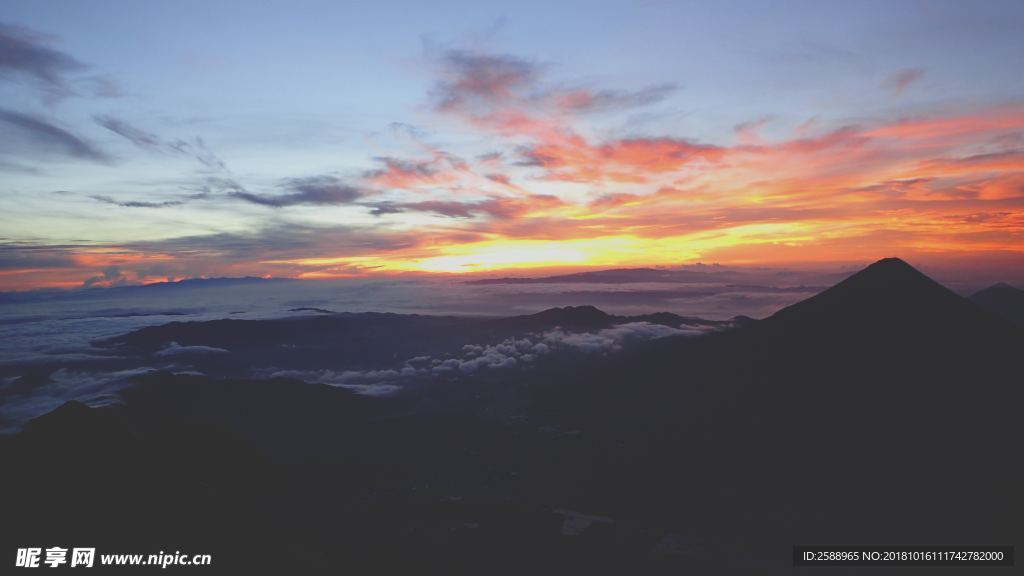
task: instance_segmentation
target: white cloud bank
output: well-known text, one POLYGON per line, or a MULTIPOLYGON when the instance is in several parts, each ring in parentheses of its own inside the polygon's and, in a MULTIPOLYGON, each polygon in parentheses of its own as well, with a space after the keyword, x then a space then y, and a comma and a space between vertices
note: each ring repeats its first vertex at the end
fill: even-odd
POLYGON ((592 354, 613 353, 632 343, 672 336, 693 336, 705 333, 705 329, 686 326, 677 328, 643 322, 632 322, 593 332, 583 333, 568 332, 558 328, 541 333, 509 338, 497 344, 489 345, 468 344, 463 347, 460 355, 440 358, 429 356, 420 356, 408 359, 400 368, 358 371, 351 370, 341 371, 328 370, 314 371, 276 371, 270 376, 298 378, 307 381, 343 387, 368 395, 386 395, 400 390, 402 382, 417 378, 436 377, 454 377, 492 370, 503 370, 532 364, 541 358, 559 352, 574 351, 592 354))

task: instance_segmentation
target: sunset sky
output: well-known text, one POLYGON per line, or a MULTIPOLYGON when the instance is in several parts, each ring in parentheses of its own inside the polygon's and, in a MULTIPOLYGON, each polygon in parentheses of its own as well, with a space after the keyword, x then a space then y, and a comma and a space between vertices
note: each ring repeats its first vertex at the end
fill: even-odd
POLYGON ((532 270, 695 263, 780 265, 863 262, 886 256, 941 262, 1024 266, 1024 1, 610 2, 73 2, 0 0, 0 290, 108 285, 205 276, 282 276, 314 278, 433 272, 523 273, 532 270))

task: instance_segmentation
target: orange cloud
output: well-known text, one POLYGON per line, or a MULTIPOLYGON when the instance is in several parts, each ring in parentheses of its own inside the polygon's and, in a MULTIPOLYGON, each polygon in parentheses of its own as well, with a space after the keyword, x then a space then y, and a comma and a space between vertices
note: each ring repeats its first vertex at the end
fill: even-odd
POLYGON ((423 187, 445 186, 456 182, 459 178, 459 173, 467 169, 466 164, 460 160, 451 156, 436 152, 432 158, 425 160, 409 160, 387 157, 377 159, 383 164, 382 168, 370 171, 365 175, 369 184, 382 188, 399 189, 409 189, 423 187))
POLYGON ((616 140, 597 146, 591 145, 580 136, 560 137, 557 141, 539 143, 522 151, 525 164, 545 168, 547 179, 577 182, 593 182, 608 181, 624 183, 640 183, 650 181, 650 176, 677 171, 687 165, 710 162, 721 158, 723 151, 715 146, 694 144, 687 141, 664 137, 658 138, 637 138, 616 140))
POLYGON ((1024 129, 1024 104, 998 107, 973 114, 903 120, 898 122, 888 123, 866 131, 864 136, 876 138, 889 138, 903 140, 929 140, 936 145, 947 143, 946 138, 962 138, 980 135, 986 135, 993 138, 1005 133, 1024 129))

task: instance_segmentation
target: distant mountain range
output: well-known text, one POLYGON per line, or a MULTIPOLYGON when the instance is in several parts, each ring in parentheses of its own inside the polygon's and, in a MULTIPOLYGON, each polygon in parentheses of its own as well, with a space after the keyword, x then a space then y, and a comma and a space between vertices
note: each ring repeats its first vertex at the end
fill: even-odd
MULTIPOLYGON (((678 268, 631 268, 596 270, 567 274, 536 277, 507 277, 485 278, 466 281, 468 285, 486 285, 571 284, 605 284, 660 283, 681 284, 692 283, 737 283, 740 287, 750 283, 753 278, 764 279, 784 280, 788 277, 797 277, 792 271, 749 268, 732 268, 715 265, 678 268)), ((791 291, 807 292, 814 287, 794 285, 784 289, 791 291)), ((815 276, 830 276, 829 274, 815 276)))
POLYGON ((132 294, 156 294, 169 290, 181 290, 199 288, 212 288, 300 281, 288 278, 239 277, 216 277, 214 278, 195 278, 146 284, 119 285, 107 287, 85 287, 73 289, 45 289, 11 292, 0 292, 0 302, 21 302, 31 300, 77 299, 100 297, 114 297, 132 294))
POLYGON ((728 270, 709 266, 707 271, 703 270, 698 271, 643 268, 617 269, 590 271, 569 274, 538 277, 502 277, 471 280, 465 283, 474 285, 505 284, 585 283, 603 283, 668 282, 674 283, 707 280, 709 276, 716 274, 721 275, 728 274, 728 270))
POLYGON ((239 377, 251 374, 254 369, 298 370, 302 369, 363 370, 401 368, 408 358, 459 355, 465 345, 493 346, 511 338, 528 338, 556 329, 573 333, 594 332, 631 323, 648 323, 675 329, 723 329, 743 320, 717 321, 662 313, 632 316, 610 315, 590 305, 551 308, 536 314, 501 318, 434 316, 385 313, 338 313, 317 309, 315 314, 264 320, 223 319, 208 321, 175 322, 147 327, 96 343, 127 364, 145 362, 148 356, 175 352, 168 346, 176 346, 179 351, 228 350, 232 354, 196 355, 189 358, 191 364, 209 374, 239 377))
POLYGON ((158 282, 140 285, 124 286, 113 287, 112 289, 149 289, 147 290, 174 288, 184 288, 202 286, 230 286, 244 284, 258 284, 262 283, 294 281, 294 279, 288 278, 269 278, 245 276, 247 277, 222 277, 200 278, 191 278, 173 281, 158 282))

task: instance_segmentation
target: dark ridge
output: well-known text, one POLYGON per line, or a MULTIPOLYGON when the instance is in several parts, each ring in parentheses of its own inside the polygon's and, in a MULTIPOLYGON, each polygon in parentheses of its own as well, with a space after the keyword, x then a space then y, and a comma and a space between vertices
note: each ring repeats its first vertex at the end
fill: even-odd
POLYGON ((292 312, 301 312, 305 311, 314 312, 322 314, 336 314, 337 312, 330 310, 321 308, 311 307, 298 307, 296 308, 292 308, 287 311, 292 312))
POLYGON ((584 324, 604 322, 611 318, 608 314, 594 306, 590 305, 581 305, 579 306, 571 306, 551 308, 529 316, 533 318, 562 323, 571 324, 584 324))
POLYGON ((287 281, 292 279, 285 278, 268 278, 247 276, 245 277, 225 277, 203 278, 193 278, 174 281, 162 282, 133 286, 115 287, 118 288, 126 288, 147 289, 152 290, 156 289, 180 287, 213 286, 224 286, 244 284, 252 284, 287 281))
POLYGON ((904 326, 937 326, 941 324, 954 325, 980 330, 997 328, 983 315, 979 315, 975 305, 933 280, 899 258, 887 258, 874 263, 821 293, 779 311, 766 320, 766 324, 796 328, 813 331, 821 329, 823 325, 843 326, 847 330, 859 331, 875 330, 887 325, 904 326))
POLYGON ((220 427, 163 418, 139 418, 124 408, 90 408, 78 402, 69 402, 30 422, 12 442, 0 442, 0 451, 6 468, 2 486, 7 497, 5 515, 18 520, 15 541, 28 543, 37 540, 77 540, 87 534, 96 547, 146 549, 155 540, 172 540, 183 549, 215 550, 222 570, 232 573, 245 573, 268 569, 277 572, 287 569, 268 557, 264 567, 261 561, 246 560, 244 541, 263 550, 275 546, 262 523, 267 516, 278 517, 279 504, 265 497, 280 486, 276 470, 247 443, 220 427), (188 465, 169 466, 169 454, 188 460, 188 465), (159 500, 166 507, 155 520, 152 506, 159 500))
POLYGON ((718 277, 728 272, 712 267, 700 270, 664 269, 642 268, 626 268, 590 271, 559 275, 539 277, 509 277, 489 278, 467 281, 468 285, 521 284, 574 283, 603 283, 610 284, 648 282, 654 283, 661 282, 689 282, 699 280, 707 281, 709 277, 718 277))
POLYGON ((94 426, 96 422, 102 422, 101 411, 95 411, 79 401, 72 400, 65 403, 53 410, 26 423, 25 430, 30 433, 46 433, 53 429, 70 428, 78 430, 94 426))
POLYGON ((682 316, 676 314, 665 312, 654 313, 632 316, 613 316, 618 323, 635 322, 645 322, 677 328, 683 325, 694 326, 720 326, 730 323, 725 321, 708 320, 696 317, 682 316))
POLYGON ((616 318, 591 305, 581 305, 551 308, 534 314, 500 319, 493 321, 493 324, 504 328, 525 331, 545 330, 556 327, 571 329, 597 329, 610 326, 616 323, 616 318))
POLYGON ((160 316, 187 316, 202 310, 197 308, 196 310, 177 310, 155 311, 127 311, 123 312, 113 311, 98 311, 95 313, 64 317, 60 320, 69 320, 99 318, 122 318, 137 317, 160 316))
POLYGON ((972 302, 996 316, 1011 322, 1019 326, 1024 326, 1024 291, 1006 283, 999 283, 979 291, 969 297, 972 302))
POLYGON ((561 283, 590 282, 619 283, 645 281, 655 281, 659 279, 665 279, 672 272, 647 268, 637 268, 633 269, 617 269, 593 271, 542 277, 508 277, 490 278, 467 281, 467 285, 518 284, 561 283))
POLYGON ((733 325, 738 327, 745 326, 758 322, 758 320, 754 318, 744 315, 738 315, 733 317, 730 321, 733 325))
POLYGON ((205 287, 222 287, 252 284, 280 283, 298 281, 290 278, 230 277, 220 277, 216 278, 197 278, 147 284, 122 285, 106 287, 81 287, 66 289, 42 289, 6 292, 0 292, 0 302, 43 301, 89 299, 98 297, 143 294, 151 294, 168 290, 205 287))

